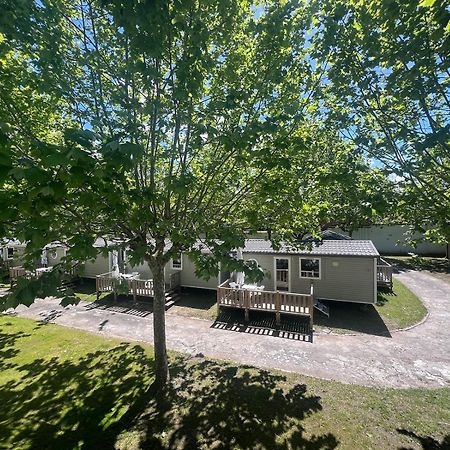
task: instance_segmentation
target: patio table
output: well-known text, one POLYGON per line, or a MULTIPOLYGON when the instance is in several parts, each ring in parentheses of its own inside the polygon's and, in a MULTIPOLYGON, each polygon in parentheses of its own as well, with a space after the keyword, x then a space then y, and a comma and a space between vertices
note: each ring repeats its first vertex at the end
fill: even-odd
POLYGON ((260 286, 253 284, 244 284, 240 287, 243 289, 248 290, 255 290, 260 291, 264 290, 264 286, 260 286))
POLYGON ((133 273, 131 274, 120 274, 120 278, 124 279, 133 280, 131 279, 136 279, 138 275, 137 275, 133 273))
POLYGON ((38 268, 34 271, 38 274, 46 272, 48 272, 52 271, 53 268, 51 267, 41 267, 43 268, 38 268))

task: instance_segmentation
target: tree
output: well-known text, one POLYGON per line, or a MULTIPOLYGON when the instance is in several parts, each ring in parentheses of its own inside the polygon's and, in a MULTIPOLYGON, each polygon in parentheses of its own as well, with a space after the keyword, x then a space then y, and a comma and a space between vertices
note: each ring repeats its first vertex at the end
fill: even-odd
POLYGON ((328 97, 325 109, 331 121, 341 128, 344 136, 390 171, 402 195, 399 205, 402 219, 415 225, 417 229, 426 230, 429 238, 448 242, 450 238, 450 226, 448 212, 450 208, 450 94, 449 87, 450 61, 448 57, 450 45, 450 15, 447 2, 438 0, 378 0, 370 2, 318 0, 316 4, 314 44, 312 54, 326 70, 324 86, 328 97))
POLYGON ((286 145, 290 146, 290 160, 288 165, 269 172, 265 178, 256 188, 260 190, 260 197, 265 200, 260 204, 250 205, 248 210, 249 222, 260 224, 261 229, 269 230, 272 240, 285 241, 300 237, 312 232, 320 236, 320 232, 329 228, 337 227, 350 232, 362 226, 374 223, 380 223, 392 215, 399 198, 394 186, 383 171, 372 167, 360 149, 342 139, 336 130, 331 130, 317 123, 309 123, 308 129, 298 129, 291 137, 286 145), (272 230, 273 224, 278 224, 278 230, 272 230), (278 185, 278 189, 271 189, 272 185, 278 185), (305 216, 308 220, 305 227, 305 216))
MULTIPOLYGON (((307 10, 291 2, 271 4, 255 9, 250 2, 234 0, 219 2, 173 1, 63 1, 15 2, 3 0, 0 6, 5 15, 0 23, 1 103, 0 203, 2 212, 0 235, 13 236, 27 242, 28 259, 36 257, 44 245, 56 239, 69 246, 66 262, 86 260, 95 256, 94 240, 99 237, 118 239, 129 247, 131 262, 147 261, 154 277, 154 337, 157 385, 162 386, 168 378, 165 332, 164 266, 176 253, 188 252, 206 277, 217 270, 218 260, 232 268, 249 269, 231 257, 228 251, 242 245, 246 231, 260 227, 247 213, 247 205, 262 203, 260 183, 267 178, 264 194, 278 191, 281 182, 271 183, 269 173, 290 163, 292 147, 284 145, 294 130, 306 126, 305 106, 312 102, 303 95, 313 89, 311 65, 304 59, 304 39, 309 26, 307 10), (212 251, 208 257, 199 250, 198 240, 212 251)), ((19 285, 3 306, 31 302, 42 289, 52 290, 50 276, 19 285)), ((308 217, 303 217, 304 228, 308 227, 308 217)))

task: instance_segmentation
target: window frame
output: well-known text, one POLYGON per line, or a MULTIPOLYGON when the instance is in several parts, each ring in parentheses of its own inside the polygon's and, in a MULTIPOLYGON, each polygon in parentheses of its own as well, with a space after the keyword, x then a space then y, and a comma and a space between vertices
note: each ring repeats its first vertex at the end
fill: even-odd
POLYGON ((180 253, 179 256, 180 266, 178 267, 174 267, 174 260, 175 259, 171 258, 171 269, 174 270, 183 270, 183 260, 182 253, 180 253))
POLYGON ((320 280, 322 275, 321 258, 319 257, 299 257, 299 278, 303 279, 320 280), (318 277, 312 276, 306 276, 302 275, 302 272, 306 272, 307 271, 302 271, 302 260, 317 260, 319 263, 319 272, 318 277))
POLYGON ((13 259, 14 257, 14 249, 15 251, 14 247, 7 247, 7 259, 13 259), (10 256, 10 252, 11 250, 11 254, 10 256))

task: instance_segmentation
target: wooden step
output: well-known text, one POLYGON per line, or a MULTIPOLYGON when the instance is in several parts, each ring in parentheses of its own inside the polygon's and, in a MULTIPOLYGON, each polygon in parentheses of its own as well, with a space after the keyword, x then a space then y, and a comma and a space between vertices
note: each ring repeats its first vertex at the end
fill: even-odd
POLYGON ((178 291, 173 289, 165 292, 165 308, 166 310, 170 308, 172 306, 179 300, 180 300, 180 295, 178 291))
POLYGON ((168 300, 165 304, 165 309, 166 311, 175 304, 175 301, 171 300, 169 302, 168 300))
POLYGON ((316 300, 314 306, 314 308, 318 310, 328 317, 330 316, 330 312, 329 308, 318 300, 316 300))
POLYGON ((180 297, 177 295, 172 295, 170 296, 166 296, 166 303, 170 301, 176 302, 176 301, 180 300, 180 297))

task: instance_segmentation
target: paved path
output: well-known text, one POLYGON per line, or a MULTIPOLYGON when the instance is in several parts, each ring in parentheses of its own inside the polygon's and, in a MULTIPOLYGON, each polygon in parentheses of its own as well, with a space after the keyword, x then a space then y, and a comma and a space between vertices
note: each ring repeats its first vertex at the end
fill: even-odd
MULTIPOLYGON (((395 275, 419 296, 429 310, 429 318, 422 324, 410 330, 393 333, 391 337, 367 335, 348 336, 330 335, 316 335, 313 343, 278 338, 270 336, 247 334, 211 328, 211 322, 167 314, 167 339, 169 348, 179 351, 235 361, 239 363, 297 372, 312 376, 344 382, 373 386, 402 387, 437 387, 450 385, 450 286, 442 281, 424 273, 410 271, 395 275)), ((152 342, 152 314, 142 317, 125 314, 111 310, 88 309, 86 303, 64 309, 54 300, 47 299, 38 301, 29 308, 21 307, 17 309, 18 315, 35 319, 43 319, 63 325, 129 340, 152 342)))

